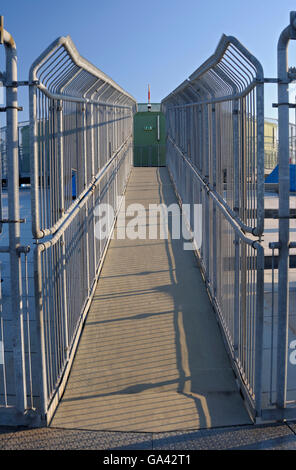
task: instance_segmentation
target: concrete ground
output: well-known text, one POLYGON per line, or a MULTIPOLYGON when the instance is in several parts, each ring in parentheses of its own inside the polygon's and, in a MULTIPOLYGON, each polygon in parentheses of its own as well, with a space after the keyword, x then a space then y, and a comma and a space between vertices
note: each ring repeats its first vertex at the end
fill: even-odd
MULTIPOLYGON (((111 241, 64 395, 51 424, 55 428, 154 433, 247 424, 251 422, 238 389, 210 300, 193 252, 183 250, 183 239, 152 239, 116 239, 121 223, 119 218, 113 240, 111 241)), ((128 185, 125 204, 140 203, 146 209, 150 203, 176 203, 176 198, 166 168, 134 168, 128 185)), ((148 223, 144 208, 139 214, 139 225, 145 230, 148 223)))
POLYGON ((31 429, 18 429, 0 428, 0 451, 13 450, 108 450, 116 451, 151 450, 155 451, 160 450, 266 450, 296 450, 296 423, 287 423, 285 424, 247 425, 197 430, 193 430, 157 433, 97 431, 89 430, 53 428, 31 429))

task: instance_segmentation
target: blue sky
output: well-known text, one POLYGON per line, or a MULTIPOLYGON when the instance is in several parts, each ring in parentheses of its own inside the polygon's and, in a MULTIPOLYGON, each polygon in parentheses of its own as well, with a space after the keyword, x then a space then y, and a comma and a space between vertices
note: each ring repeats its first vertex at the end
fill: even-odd
MULTIPOLYGON (((69 34, 81 54, 110 76, 135 97, 139 103, 147 100, 147 84, 151 85, 151 101, 158 102, 193 72, 214 51, 222 33, 236 36, 262 63, 267 77, 274 77, 276 73, 276 48, 279 34, 288 23, 290 10, 296 9, 296 0, 247 0, 151 0, 52 0, 48 2, 37 0, 15 0, 0 5, 0 14, 4 16, 5 27, 14 37, 17 45, 19 61, 19 79, 24 80, 28 78, 28 70, 33 61, 56 37, 69 34)), ((266 89, 266 115, 276 116, 270 104, 276 100, 276 87, 269 85, 266 89)), ((20 88, 20 103, 27 107, 27 90, 20 88)), ((290 57, 291 65, 296 65, 296 46, 292 45, 290 57)), ((1 46, 0 55, 0 70, 4 69, 4 50, 1 46)), ((27 118, 27 111, 19 115, 20 120, 27 118)))

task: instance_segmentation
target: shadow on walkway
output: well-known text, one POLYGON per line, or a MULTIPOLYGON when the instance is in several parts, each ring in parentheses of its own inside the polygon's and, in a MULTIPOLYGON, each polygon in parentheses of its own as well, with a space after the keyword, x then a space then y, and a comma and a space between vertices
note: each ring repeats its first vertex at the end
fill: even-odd
MULTIPOLYGON (((238 390, 217 322, 194 253, 183 249, 183 239, 172 239, 171 226, 168 239, 116 239, 120 224, 118 220, 114 238, 110 244, 96 291, 86 322, 65 392, 52 422, 54 427, 100 430, 156 432, 248 424, 250 420, 238 390)), ((166 168, 134 168, 131 176, 126 195, 126 207, 132 203, 140 203, 147 209, 150 203, 170 205, 177 202, 169 176, 166 168)), ((138 213, 138 221, 142 228, 149 227, 145 211, 138 213)), ((126 219, 133 224, 133 218, 126 219)))

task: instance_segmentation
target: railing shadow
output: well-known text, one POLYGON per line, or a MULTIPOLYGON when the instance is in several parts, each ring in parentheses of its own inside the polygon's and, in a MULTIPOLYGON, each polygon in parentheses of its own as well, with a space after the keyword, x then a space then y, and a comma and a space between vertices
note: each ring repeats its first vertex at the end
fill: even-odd
MULTIPOLYGON (((220 425, 245 424, 250 422, 237 389, 213 310, 193 252, 183 250, 183 240, 172 238, 172 227, 169 223, 169 239, 126 241, 110 245, 105 264, 85 327, 66 391, 59 409, 51 426, 88 429, 152 431, 156 430, 199 429, 220 425), (154 242, 158 247, 162 243, 161 252, 152 250, 154 242), (119 255, 119 246, 128 248, 119 255)), ((158 184, 153 199, 168 206, 177 201, 166 168, 157 168, 156 173, 158 184)), ((130 191, 129 203, 142 194, 130 191)))

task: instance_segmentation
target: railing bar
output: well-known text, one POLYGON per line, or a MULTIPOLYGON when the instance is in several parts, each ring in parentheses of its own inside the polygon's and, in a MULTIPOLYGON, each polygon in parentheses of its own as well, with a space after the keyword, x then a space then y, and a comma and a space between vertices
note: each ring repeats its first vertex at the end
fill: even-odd
POLYGON ((29 288, 28 281, 29 283, 28 270, 28 266, 27 253, 24 254, 25 266, 25 302, 27 326, 27 331, 28 353, 28 362, 29 366, 28 370, 29 374, 29 383, 30 403, 32 409, 34 407, 33 396, 33 390, 32 367, 31 344, 30 322, 30 318, 29 297, 29 288))
POLYGON ((245 74, 249 79, 249 81, 252 81, 254 79, 254 75, 251 72, 246 66, 246 63, 242 63, 242 61, 237 57, 235 55, 230 48, 227 50, 227 54, 225 54, 225 60, 229 63, 226 58, 228 53, 230 55, 232 56, 228 58, 234 63, 236 67, 232 67, 236 70, 240 70, 240 75, 241 75, 245 74))
POLYGON ((40 72, 38 76, 39 80, 41 80, 43 76, 43 75, 46 76, 48 75, 44 75, 47 70, 54 65, 57 60, 59 60, 60 57, 65 56, 65 52, 62 48, 58 48, 51 57, 48 58, 41 66, 39 70, 39 72, 40 72))
POLYGON ((272 395, 273 391, 272 386, 273 388, 273 370, 274 358, 273 354, 274 340, 274 304, 275 306, 274 297, 275 290, 274 267, 274 247, 272 247, 272 289, 271 310, 271 349, 270 370, 270 404, 273 404, 272 395))
MULTIPOLYGON (((229 52, 233 55, 238 56, 242 58, 244 62, 244 64, 248 64, 249 66, 253 71, 256 75, 257 71, 255 65, 244 55, 242 53, 234 44, 230 44, 230 47, 229 47, 227 52, 229 52)), ((243 64, 242 61, 241 63, 243 64)))
MULTIPOLYGON (((48 85, 48 84, 58 71, 61 71, 61 73, 64 73, 64 71, 71 68, 72 64, 67 55, 64 55, 61 59, 55 62, 55 66, 53 69, 49 70, 47 74, 43 76, 42 82, 42 86, 44 86, 49 89, 52 85, 54 86, 55 79, 48 85)), ((39 76, 39 81, 41 82, 40 78, 39 76)))
POLYGON ((1 282, 0 284, 0 314, 1 326, 1 330, 2 346, 1 344, 2 349, 1 354, 2 354, 3 362, 2 366, 3 370, 3 378, 4 398, 4 404, 6 408, 8 406, 7 393, 6 371, 5 353, 4 336, 4 322, 2 313, 2 297, 1 282))
POLYGON ((208 186, 206 187, 210 190, 210 194, 214 195, 224 207, 232 219, 236 221, 236 222, 244 231, 248 232, 253 233, 255 229, 255 227, 252 228, 247 226, 234 214, 233 213, 232 209, 229 207, 227 203, 214 188, 212 188, 210 184, 204 182, 204 180, 197 169, 198 168, 193 168, 192 164, 186 157, 183 152, 178 146, 171 138, 172 137, 167 137, 170 139, 177 149, 186 163, 190 165, 193 171, 200 180, 203 186, 208 186))
POLYGON ((110 160, 105 163, 104 167, 99 171, 94 180, 88 185, 86 189, 81 192, 79 197, 74 202, 65 213, 65 215, 59 219, 57 223, 50 229, 43 230, 44 235, 50 235, 57 236, 61 230, 65 230, 65 227, 69 224, 69 220, 73 219, 73 213, 78 210, 81 205, 84 205, 90 196, 94 188, 105 175, 109 168, 112 163, 115 159, 120 157, 121 152, 130 140, 131 138, 131 134, 121 146, 115 153, 110 160))

